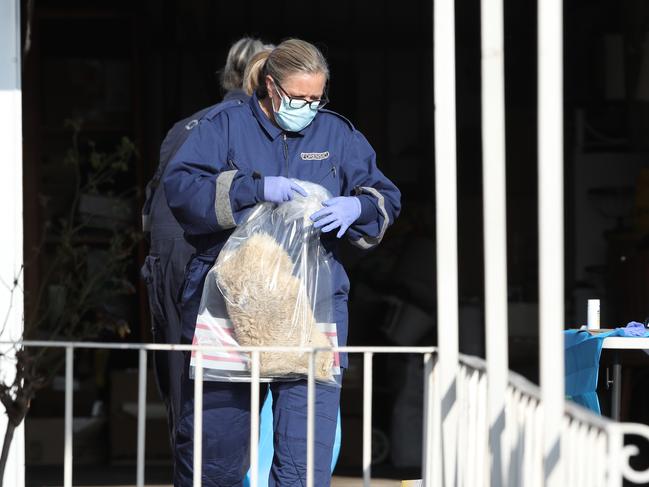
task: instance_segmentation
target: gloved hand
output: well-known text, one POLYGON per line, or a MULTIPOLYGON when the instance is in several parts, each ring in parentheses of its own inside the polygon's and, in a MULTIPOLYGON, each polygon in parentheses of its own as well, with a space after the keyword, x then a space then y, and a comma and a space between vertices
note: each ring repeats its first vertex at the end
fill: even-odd
POLYGON ((322 228, 322 232, 328 232, 339 227, 340 229, 337 234, 337 238, 341 238, 348 228, 361 214, 361 203, 358 197, 336 197, 323 202, 324 208, 316 212, 310 216, 315 228, 322 228))
POLYGON ((269 176, 264 178, 264 186, 263 190, 264 196, 264 201, 280 204, 280 203, 292 200, 294 191, 305 197, 307 196, 307 192, 300 186, 286 177, 280 176, 269 176))

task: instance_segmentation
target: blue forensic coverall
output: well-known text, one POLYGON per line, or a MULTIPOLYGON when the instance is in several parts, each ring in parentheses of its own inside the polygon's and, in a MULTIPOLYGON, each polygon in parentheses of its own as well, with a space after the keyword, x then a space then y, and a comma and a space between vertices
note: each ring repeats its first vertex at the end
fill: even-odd
MULTIPOLYGON (((184 231, 175 218, 168 206, 162 180, 169 166, 169 162, 188 137, 192 129, 204 115, 215 109, 219 105, 213 105, 202 110, 185 119, 178 122, 170 129, 162 143, 160 150, 159 165, 153 177, 146 187, 146 198, 142 212, 142 220, 143 230, 149 234, 150 242, 149 252, 141 269, 141 275, 146 284, 151 317, 152 335, 154 343, 180 343, 181 335, 181 327, 179 295, 184 278, 186 264, 196 250, 184 238, 184 231)), ((159 351, 154 353, 154 370, 158 389, 167 409, 170 442, 173 448, 176 419, 180 409, 180 387, 185 357, 181 353, 159 351)), ((226 93, 223 101, 248 102, 249 96, 241 90, 233 90, 226 93)))
MULTIPOLYGON (((358 196, 361 202, 361 215, 345 234, 351 243, 366 250, 376 246, 400 211, 400 192, 376 167, 375 152, 361 133, 345 118, 329 110, 320 110, 311 124, 298 133, 285 132, 266 118, 254 94, 248 104, 221 106, 206 114, 192 130, 187 140, 172 159, 164 184, 169 206, 185 231, 185 237, 196 247, 196 253, 188 265, 181 300, 183 342, 191 343, 205 277, 234 228, 252 207, 263 200, 263 176, 282 176, 310 181, 324 186, 335 196, 358 196)), ((204 385, 203 412, 203 485, 213 487, 241 485, 248 467, 250 402, 250 385, 206 381, 204 385)), ((273 396, 274 456, 268 486, 301 485, 306 477, 306 380, 270 383, 273 396)), ((316 392, 315 486, 330 485, 330 466, 340 394, 340 388, 317 384, 316 392)), ((176 487, 192 486, 193 420, 193 383, 189 378, 186 358, 181 390, 182 401, 176 436, 174 481, 176 487)), ((334 257, 334 315, 340 344, 345 345, 347 337, 347 303, 349 280, 337 257, 339 241, 333 231, 321 236, 323 245, 334 257)), ((347 367, 347 356, 341 355, 341 367, 347 367)))

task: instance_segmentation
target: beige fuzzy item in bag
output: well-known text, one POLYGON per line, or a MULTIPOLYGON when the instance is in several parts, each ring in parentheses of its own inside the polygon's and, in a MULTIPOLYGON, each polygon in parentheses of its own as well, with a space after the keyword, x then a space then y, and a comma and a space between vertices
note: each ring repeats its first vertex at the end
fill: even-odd
MULTIPOLYGON (((329 348, 331 344, 329 340, 317 327, 304 285, 299 278, 293 275, 294 264, 287 252, 270 235, 259 233, 251 236, 234 251, 223 256, 216 272, 218 284, 226 297, 226 304, 237 342, 240 346, 300 346, 329 348)), ((308 354, 295 352, 261 352, 260 357, 260 375, 273 377, 308 373, 308 354)), ((316 359, 315 379, 332 381, 333 352, 318 352, 316 359)))

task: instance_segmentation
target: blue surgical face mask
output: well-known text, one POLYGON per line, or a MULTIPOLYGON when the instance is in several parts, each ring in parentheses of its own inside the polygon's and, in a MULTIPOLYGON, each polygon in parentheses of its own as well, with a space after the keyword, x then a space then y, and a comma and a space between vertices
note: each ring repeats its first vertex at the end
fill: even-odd
POLYGON ((275 119, 278 125, 283 129, 290 132, 299 132, 308 126, 313 120, 317 113, 317 109, 312 109, 307 103, 304 107, 298 108, 293 108, 289 106, 290 99, 284 96, 283 96, 275 85, 275 89, 280 97, 281 102, 279 107, 276 111, 273 106, 275 119))

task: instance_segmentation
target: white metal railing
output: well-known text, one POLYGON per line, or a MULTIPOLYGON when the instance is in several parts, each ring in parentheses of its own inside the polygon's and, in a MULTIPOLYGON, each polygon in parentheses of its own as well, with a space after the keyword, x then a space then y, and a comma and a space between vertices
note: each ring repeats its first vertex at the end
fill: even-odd
MULTIPOLYGON (((424 418, 422 472, 425 486, 444 486, 444 449, 449 447, 442 432, 442 413, 447 407, 444 402, 454 399, 458 418, 456 430, 448 433, 453 435, 454 461, 451 467, 457 487, 494 486, 492 470, 508 464, 507 482, 499 485, 539 487, 547 485, 544 468, 544 418, 540 389, 516 373, 510 372, 504 400, 505 416, 498 425, 498 439, 493 435, 488 413, 487 363, 478 357, 459 355, 455 399, 441 393, 436 347, 337 347, 338 352, 361 353, 364 357, 363 407, 363 484, 371 485, 372 361, 374 354, 421 354, 425 373, 423 379, 424 401, 422 408, 424 418), (505 462, 493 458, 494 441, 500 446, 505 462)), ((559 427, 563 448, 561 483, 573 487, 621 487, 623 479, 638 483, 649 482, 649 471, 639 472, 632 469, 628 460, 638 453, 636 445, 624 445, 624 435, 636 435, 649 439, 649 426, 615 422, 601 417, 569 402, 563 412, 563 420, 559 427)), ((65 407, 64 487, 72 487, 73 448, 72 424, 73 416, 73 365, 75 349, 133 350, 139 352, 139 367, 137 449, 137 487, 144 487, 147 351, 196 351, 194 435, 194 487, 201 487, 203 354, 210 351, 234 351, 232 347, 152 344, 114 344, 79 342, 24 341, 13 343, 18 347, 44 347, 65 349, 66 360, 65 407)), ((273 351, 277 352, 302 351, 310 354, 307 411, 307 486, 313 487, 313 461, 315 387, 314 360, 318 350, 305 347, 246 347, 235 350, 251 352, 251 412, 259 411, 259 352, 273 351)), ((259 414, 251 414, 251 441, 250 456, 251 486, 258 485, 258 456, 259 414)))
MULTIPOLYGON (((65 349, 66 357, 65 401, 64 487, 72 487, 73 452, 72 448, 73 386, 74 349, 131 350, 139 352, 139 380, 138 391, 137 466, 136 487, 144 487, 146 399, 147 351, 196 352, 194 387, 194 459, 193 487, 201 487, 202 455, 202 406, 203 384, 203 354, 207 352, 247 352, 251 354, 251 411, 259 411, 260 402, 259 393, 260 378, 259 361, 261 352, 302 352, 310 354, 307 393, 307 487, 313 487, 315 414, 315 358, 319 350, 307 347, 220 347, 201 345, 151 344, 126 344, 83 342, 25 341, 3 344, 27 347, 58 348, 65 349)), ((372 375, 372 359, 374 354, 385 353, 408 354, 422 354, 425 368, 429 373, 428 383, 432 377, 434 347, 337 347, 329 350, 347 353, 360 353, 364 354, 363 417, 363 477, 365 486, 369 486, 371 481, 372 375)), ((252 487, 256 487, 258 480, 258 459, 259 414, 251 414, 250 475, 252 487)), ((434 408, 434 403, 427 402, 426 408, 434 408)))
MULTIPOLYGON (((638 454, 638 449, 635 444, 624 444, 625 435, 635 435, 649 440, 649 426, 629 423, 619 423, 599 416, 573 403, 567 402, 562 411, 562 420, 557 428, 561 437, 562 451, 562 468, 557 478, 560 485, 575 487, 587 486, 622 487, 623 479, 639 484, 649 482, 649 470, 638 472, 630 466, 630 458, 638 454)), ((539 487, 548 485, 544 464, 546 456, 544 446, 545 438, 544 431, 545 425, 541 389, 516 373, 509 372, 507 390, 505 396, 505 417, 501 425, 502 450, 507 458, 504 464, 508 464, 507 482, 499 485, 539 487)), ((459 411, 457 468, 458 476, 457 486, 487 486, 494 475, 493 469, 500 466, 489 453, 496 445, 490 431, 486 408, 487 400, 487 364, 480 358, 460 355, 458 373, 458 407, 459 411)))
MULTIPOLYGON (((456 391, 457 376, 459 303, 458 295, 457 170, 456 117, 455 36, 455 6, 453 0, 435 0, 433 10, 434 75, 435 171, 435 203, 437 286, 437 312, 439 356, 439 371, 436 386, 441 388, 440 393, 446 400, 441 403, 442 408, 439 412, 441 425, 440 434, 446 447, 441 450, 442 461, 441 470, 444 485, 455 485, 455 430, 457 426, 456 391)), ((431 485, 432 477, 438 472, 432 472, 424 465, 424 481, 431 485)))

